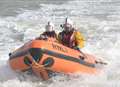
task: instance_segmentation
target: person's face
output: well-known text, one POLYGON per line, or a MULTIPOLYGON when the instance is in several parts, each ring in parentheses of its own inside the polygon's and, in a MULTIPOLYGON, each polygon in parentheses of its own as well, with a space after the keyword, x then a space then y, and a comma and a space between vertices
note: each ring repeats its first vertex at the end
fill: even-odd
POLYGON ((64 27, 65 31, 71 31, 72 30, 72 26, 69 24, 64 24, 64 27))

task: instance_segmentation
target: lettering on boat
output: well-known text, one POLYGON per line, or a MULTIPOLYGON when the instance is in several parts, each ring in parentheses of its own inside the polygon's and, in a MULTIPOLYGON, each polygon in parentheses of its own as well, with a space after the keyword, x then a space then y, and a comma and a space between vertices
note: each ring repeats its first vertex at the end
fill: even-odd
POLYGON ((64 52, 68 52, 67 49, 55 44, 52 44, 52 47, 57 50, 64 52))

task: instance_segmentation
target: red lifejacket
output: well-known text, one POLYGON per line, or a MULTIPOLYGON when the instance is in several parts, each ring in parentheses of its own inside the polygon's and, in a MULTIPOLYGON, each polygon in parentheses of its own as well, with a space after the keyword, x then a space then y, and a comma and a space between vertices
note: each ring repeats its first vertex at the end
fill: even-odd
POLYGON ((66 46, 73 48, 75 46, 75 42, 73 38, 72 38, 74 31, 67 32, 63 31, 59 34, 59 35, 61 43, 66 46))

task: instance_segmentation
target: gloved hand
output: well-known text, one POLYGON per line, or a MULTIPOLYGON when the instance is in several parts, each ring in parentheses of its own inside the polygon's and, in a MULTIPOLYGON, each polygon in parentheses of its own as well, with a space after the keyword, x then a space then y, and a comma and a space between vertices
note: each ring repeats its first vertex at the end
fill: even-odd
POLYGON ((74 49, 80 51, 81 48, 79 46, 75 46, 74 49))

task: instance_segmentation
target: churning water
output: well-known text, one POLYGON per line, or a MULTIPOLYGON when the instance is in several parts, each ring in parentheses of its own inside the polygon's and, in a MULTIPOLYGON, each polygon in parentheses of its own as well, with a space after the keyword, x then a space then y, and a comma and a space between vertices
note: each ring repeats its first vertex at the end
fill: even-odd
POLYGON ((64 1, 56 0, 0 0, 0 87, 55 87, 107 87, 105 86, 114 87, 120 87, 120 69, 119 71, 120 63, 119 61, 120 57, 120 4, 120 0, 73 0, 75 1, 68 0, 64 1), (55 24, 56 32, 62 31, 60 30, 62 29, 58 26, 63 23, 65 17, 70 17, 74 22, 74 26, 76 27, 82 32, 86 39, 86 44, 84 48, 82 50, 89 53, 93 54, 99 57, 108 62, 108 65, 106 66, 101 74, 97 76, 82 75, 76 74, 73 77, 75 78, 67 78, 69 77, 63 75, 59 75, 53 78, 50 81, 44 82, 40 79, 34 76, 31 77, 27 75, 23 74, 18 74, 11 70, 8 63, 7 63, 9 56, 8 58, 8 53, 16 48, 20 47, 22 45, 26 42, 38 36, 43 30, 44 32, 44 27, 47 22, 47 21, 52 20, 55 24))

